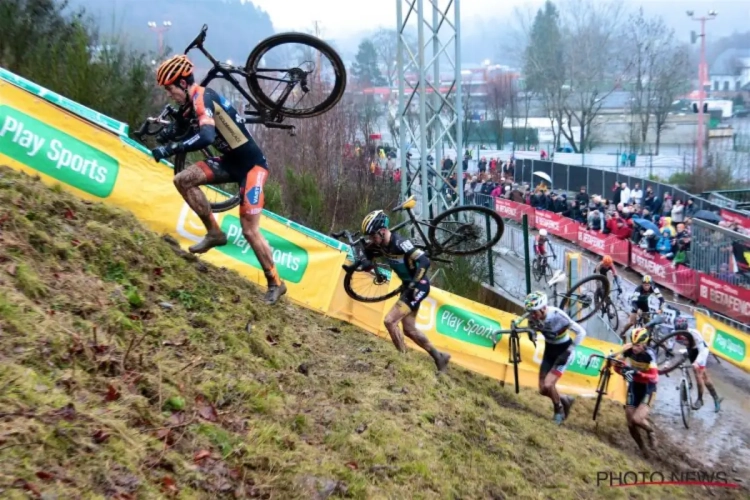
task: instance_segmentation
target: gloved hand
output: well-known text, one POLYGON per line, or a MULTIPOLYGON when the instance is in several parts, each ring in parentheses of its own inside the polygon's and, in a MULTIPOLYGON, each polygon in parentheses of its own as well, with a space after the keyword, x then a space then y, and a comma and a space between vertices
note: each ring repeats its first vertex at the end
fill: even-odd
POLYGON ((160 146, 152 150, 151 152, 156 162, 158 162, 175 154, 177 148, 173 142, 169 144, 160 146))
POLYGON ((173 123, 163 128, 157 135, 156 139, 159 144, 166 144, 174 139, 177 135, 176 125, 177 124, 173 123))
POLYGON ((630 367, 624 367, 620 370, 622 375, 628 383, 632 383, 635 375, 636 371, 634 368, 630 367))

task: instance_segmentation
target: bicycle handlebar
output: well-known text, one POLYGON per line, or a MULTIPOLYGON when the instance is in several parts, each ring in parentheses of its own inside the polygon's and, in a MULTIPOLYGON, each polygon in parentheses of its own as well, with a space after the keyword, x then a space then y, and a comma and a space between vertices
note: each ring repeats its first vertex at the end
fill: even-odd
POLYGON ((612 355, 604 356, 597 354, 591 354, 586 364, 586 368, 588 368, 594 358, 600 358, 605 360, 609 363, 615 363, 621 365, 625 365, 625 363, 617 359, 612 355))
POLYGON ((150 117, 146 119, 138 130, 133 134, 140 140, 144 136, 155 136, 164 128, 162 127, 173 123, 166 118, 170 117, 176 117, 179 111, 168 103, 157 117, 150 117), (149 125, 152 123, 157 123, 163 125, 154 131, 149 131, 149 125))

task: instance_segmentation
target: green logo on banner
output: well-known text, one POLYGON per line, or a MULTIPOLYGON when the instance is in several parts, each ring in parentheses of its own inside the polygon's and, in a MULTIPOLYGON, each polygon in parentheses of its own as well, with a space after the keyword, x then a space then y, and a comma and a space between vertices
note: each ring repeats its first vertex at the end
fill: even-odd
POLYGON ((746 355, 746 346, 744 341, 725 332, 717 328, 713 342, 713 346, 717 351, 738 362, 742 362, 746 355))
POLYGON ((95 196, 106 198, 112 193, 119 171, 119 164, 117 160, 105 153, 59 130, 8 106, 0 106, 0 152, 5 155, 40 172, 95 196))
MULTIPOLYGON (((261 233, 268 241, 272 249, 273 256, 279 275, 283 280, 298 283, 302 280, 309 262, 309 256, 305 249, 273 233, 261 228, 261 233)), ((216 248, 221 252, 233 258, 250 265, 258 269, 262 269, 252 249, 243 236, 240 221, 236 216, 226 215, 222 221, 221 228, 227 235, 229 244, 216 248)))
POLYGON ((493 333, 501 328, 501 323, 454 306, 444 305, 439 308, 437 315, 437 332, 444 335, 463 341, 474 344, 487 347, 492 347, 493 333))
POLYGON ((588 368, 585 368, 591 354, 604 355, 601 351, 589 348, 579 344, 575 349, 573 354, 574 358, 567 368, 572 372, 588 376, 597 376, 602 365, 603 361, 601 358, 594 358, 588 368))

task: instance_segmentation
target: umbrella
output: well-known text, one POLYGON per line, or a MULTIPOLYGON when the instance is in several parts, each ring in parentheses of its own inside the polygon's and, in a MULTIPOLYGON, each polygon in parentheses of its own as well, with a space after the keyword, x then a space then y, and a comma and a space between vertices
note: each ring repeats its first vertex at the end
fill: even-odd
POLYGON ((700 210, 694 214, 693 218, 701 219, 705 221, 717 224, 722 220, 721 217, 713 212, 706 210, 700 210))
POLYGON ((545 180, 550 183, 551 186, 552 182, 552 181, 550 177, 547 173, 539 171, 535 172, 534 171, 533 175, 538 176, 544 180, 545 180))
POLYGON ((640 218, 633 218, 633 223, 642 227, 647 230, 652 229, 657 235, 660 232, 658 226, 654 223, 646 219, 640 218))

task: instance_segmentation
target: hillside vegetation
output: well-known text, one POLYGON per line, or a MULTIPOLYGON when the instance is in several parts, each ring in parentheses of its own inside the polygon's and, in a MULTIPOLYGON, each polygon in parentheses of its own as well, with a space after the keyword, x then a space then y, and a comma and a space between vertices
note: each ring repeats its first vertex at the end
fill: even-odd
POLYGON ((553 426, 550 403, 530 390, 517 396, 496 382, 453 366, 445 376, 437 376, 430 358, 416 351, 400 356, 388 341, 296 306, 286 299, 272 309, 260 303, 261 290, 234 272, 208 265, 179 249, 174 240, 151 233, 126 212, 97 203, 84 202, 28 176, 0 167, 0 497, 5 498, 305 498, 589 498, 688 498, 705 492, 652 488, 612 488, 596 485, 597 471, 666 470, 681 459, 676 453, 664 452, 666 462, 647 464, 638 457, 625 427, 621 405, 606 403, 597 434, 590 419, 591 401, 579 401, 565 426, 553 426))

